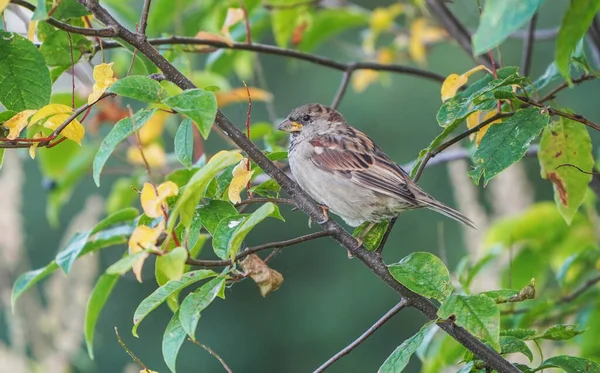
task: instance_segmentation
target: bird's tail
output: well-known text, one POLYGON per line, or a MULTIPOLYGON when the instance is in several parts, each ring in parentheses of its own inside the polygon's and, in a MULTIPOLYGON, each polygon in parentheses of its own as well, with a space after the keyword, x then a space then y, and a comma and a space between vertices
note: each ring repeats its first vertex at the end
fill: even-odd
POLYGON ((475 224, 471 220, 461 213, 456 210, 449 207, 437 200, 430 196, 427 196, 419 201, 428 208, 441 214, 451 218, 471 228, 476 229, 475 224))

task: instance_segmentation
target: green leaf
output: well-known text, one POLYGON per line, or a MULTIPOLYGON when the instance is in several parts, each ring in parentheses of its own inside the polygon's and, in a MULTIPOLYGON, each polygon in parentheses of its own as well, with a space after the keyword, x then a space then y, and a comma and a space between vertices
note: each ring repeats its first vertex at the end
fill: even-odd
POLYGON ((276 198, 279 194, 281 187, 274 179, 270 179, 265 181, 260 184, 255 186, 250 189, 250 193, 266 197, 276 198))
POLYGON ((78 18, 92 14, 86 8, 77 2, 77 0, 62 0, 52 15, 52 17, 61 20, 65 20, 73 18, 78 18))
POLYGON ((131 333, 138 338, 137 329, 142 320, 151 312, 166 300, 172 294, 186 287, 203 279, 217 275, 214 271, 203 269, 185 273, 180 280, 172 280, 157 289, 149 296, 142 301, 138 306, 134 314, 134 325, 131 333))
POLYGON ((117 122, 101 143, 100 147, 94 159, 93 166, 93 177, 96 184, 98 187, 100 184, 100 174, 105 164, 109 157, 115 149, 117 145, 131 135, 145 124, 148 119, 155 113, 156 109, 142 109, 135 113, 133 123, 131 117, 124 118, 117 122))
MULTIPOLYGON (((127 242, 128 239, 134 228, 129 225, 124 225, 105 230, 96 234, 88 241, 78 256, 82 256, 96 251, 103 248, 120 244, 127 242)), ((11 296, 11 303, 13 310, 18 299, 26 290, 59 268, 57 261, 52 261, 46 266, 39 269, 26 272, 20 275, 14 283, 11 296)))
POLYGON ((71 53, 71 44, 72 42, 73 60, 76 64, 84 53, 89 52, 92 48, 92 43, 90 40, 83 36, 75 34, 71 34, 71 42, 67 32, 60 30, 56 30, 49 35, 42 44, 39 50, 44 57, 48 66, 72 66, 71 53))
POLYGON ((213 247, 217 255, 222 259, 229 257, 233 259, 237 254, 245 237, 255 226, 268 217, 273 217, 283 221, 283 217, 279 214, 279 208, 273 203, 269 202, 264 204, 247 217, 233 221, 227 223, 227 230, 219 232, 217 228, 213 241, 213 247))
POLYGON ((448 270, 441 260, 433 254, 425 252, 415 252, 410 254, 397 263, 388 266, 388 270, 395 279, 411 290, 426 297, 436 299, 442 302, 447 299, 453 289, 450 279, 448 270))
POLYGON ((595 15, 600 9, 600 0, 572 0, 568 9, 563 18, 556 41, 555 60, 557 67, 562 76, 570 83, 570 71, 569 67, 572 53, 575 49, 579 41, 584 37, 587 30, 592 23, 595 15))
POLYGON ((293 33, 300 15, 305 11, 305 7, 297 6, 293 6, 293 7, 274 9, 270 12, 274 37, 278 46, 284 48, 286 47, 293 33))
POLYGON ((544 0, 530 0, 526 1, 518 0, 490 0, 485 3, 478 28, 472 37, 473 49, 473 55, 476 56, 483 54, 499 45, 511 34, 521 28, 524 24, 530 20, 544 0))
POLYGON ((176 219, 181 213, 181 220, 185 226, 189 226, 193 217, 194 212, 199 201, 203 196, 207 187, 210 182, 219 172, 227 167, 240 161, 242 156, 238 153, 229 151, 217 153, 207 164, 195 173, 189 181, 179 198, 170 215, 168 227, 171 231, 173 227, 176 219))
POLYGON ((44 58, 36 46, 27 39, 17 34, 0 32, 0 81, 2 85, 0 92, 0 103, 8 110, 19 112, 28 109, 38 109, 49 103, 51 92, 51 84, 49 71, 44 58))
POLYGON ((107 268, 105 272, 110 275, 123 275, 133 268, 133 266, 136 261, 143 256, 148 254, 148 253, 153 251, 153 249, 145 249, 145 250, 135 253, 131 255, 127 254, 119 260, 107 268))
POLYGON ((113 213, 101 221, 92 229, 91 234, 95 234, 108 228, 118 223, 129 222, 133 221, 139 215, 139 211, 135 208, 131 207, 127 207, 113 213))
POLYGON ((510 298, 518 296, 520 292, 519 290, 509 289, 501 289, 497 290, 487 291, 479 294, 484 295, 492 299, 497 303, 504 303, 508 302, 510 298))
POLYGON ((207 139, 216 116, 217 110, 217 102, 214 93, 198 89, 191 89, 177 95, 165 98, 162 102, 166 105, 193 120, 197 126, 204 139, 207 139))
POLYGON ((419 347, 422 343, 426 334, 436 325, 432 322, 429 322, 422 327, 415 335, 404 341, 401 345, 396 348, 379 369, 377 373, 399 373, 406 367, 412 355, 419 347))
POLYGON ((370 12, 359 10, 356 8, 344 7, 335 9, 322 9, 313 16, 310 27, 303 33, 302 40, 298 46, 299 49, 305 52, 309 52, 313 50, 321 43, 332 38, 336 35, 349 29, 368 25, 370 12))
POLYGON ((63 271, 67 274, 69 274, 71 268, 76 259, 79 257, 81 252, 84 248, 90 235, 95 234, 115 224, 134 220, 139 213, 137 209, 133 208, 126 208, 113 214, 101 221, 90 231, 78 232, 70 239, 66 247, 56 256, 56 262, 63 271))
POLYGON ((237 214, 235 215, 230 215, 220 220, 212 235, 213 237, 212 243, 213 249, 216 255, 223 260, 228 258, 228 244, 237 227, 241 224, 248 215, 249 214, 237 214))
POLYGON ((500 332, 500 336, 511 336, 520 339, 524 340, 528 340, 532 339, 533 336, 537 335, 537 331, 534 329, 507 329, 505 330, 501 330, 500 332))
POLYGON ((558 368, 563 369, 567 373, 579 373, 583 372, 588 373, 600 373, 600 365, 593 361, 588 359, 577 357, 562 355, 558 355, 545 360, 541 365, 533 371, 536 372, 544 369, 553 368, 558 368))
POLYGON ((172 373, 176 373, 176 360, 179 350, 186 338, 186 333, 181 324, 179 317, 179 311, 176 311, 173 315, 166 328, 163 336, 162 345, 162 352, 165 363, 172 373))
POLYGON ((112 183, 111 189, 106 201, 105 206, 107 213, 114 213, 121 209, 131 205, 139 198, 139 194, 132 188, 138 186, 135 180, 130 177, 124 177, 118 179, 112 183))
POLYGON ((558 121, 552 122, 543 131, 538 154, 542 178, 551 180, 554 191, 554 198, 558 208, 567 223, 571 224, 573 218, 580 206, 583 202, 587 191, 588 185, 593 176, 582 172, 571 166, 561 166, 565 165, 573 165, 587 172, 591 172, 594 165, 594 161, 592 153, 592 145, 590 136, 585 125, 562 117, 558 121))
POLYGON ((549 116, 547 113, 541 113, 539 108, 528 108, 524 109, 520 109, 512 116, 503 120, 502 122, 492 125, 487 131, 474 155, 474 169, 468 173, 475 184, 478 184, 481 177, 484 176, 484 186, 493 178, 505 169, 522 158, 532 142, 539 134, 544 127, 548 124, 549 116))
POLYGON ((170 280, 176 280, 180 279, 184 272, 185 262, 187 259, 187 250, 183 247, 180 246, 175 248, 167 253, 159 256, 156 258, 155 273, 158 284, 162 286, 170 280))
POLYGON ((438 316, 443 319, 447 319, 454 315, 455 322, 480 339, 490 344, 496 351, 500 351, 499 335, 500 327, 500 312, 494 300, 483 295, 451 295, 441 306, 438 312, 438 316))
MULTIPOLYGON (((370 251, 375 251, 379 246, 382 241, 389 224, 389 221, 384 221, 375 224, 362 239, 362 245, 370 251)), ((366 228, 372 223, 370 222, 365 222, 354 230, 353 234, 352 232, 353 237, 360 237, 363 233, 366 228)))
POLYGON ((580 329, 578 325, 566 324, 560 324, 558 325, 554 325, 549 328, 542 334, 531 337, 531 339, 536 339, 559 340, 567 340, 572 338, 585 332, 586 330, 580 329))
POLYGON ((174 150, 177 157, 180 163, 188 169, 192 167, 193 149, 193 142, 192 121, 187 117, 179 126, 176 133, 174 140, 174 150))
POLYGON ((2 168, 4 157, 4 150, 6 149, 2 148, 0 150, 0 169, 2 168))
MULTIPOLYGON (((78 183, 90 169, 97 146, 96 144, 87 144, 86 146, 80 147, 80 151, 64 165, 61 167, 60 171, 53 180, 56 184, 56 187, 48 193, 47 198, 46 215, 51 225, 55 227, 59 226, 59 214, 62 206, 69 202, 72 194, 78 183)), ((45 159, 55 157, 66 157, 68 154, 61 154, 63 147, 73 146, 78 147, 74 142, 67 142, 59 146, 49 149, 45 149, 39 152, 40 164, 45 163, 45 159)))
POLYGON ((218 277, 206 283, 196 290, 188 295, 182 302, 179 311, 179 317, 181 324, 187 335, 194 339, 195 331, 202 311, 208 307, 225 285, 225 277, 218 277))
POLYGON ((3 123, 10 119, 17 114, 19 114, 16 112, 11 110, 8 110, 0 112, 0 123, 3 123))
POLYGON ((118 80, 108 88, 107 92, 116 94, 121 96, 128 97, 144 102, 151 103, 159 102, 167 96, 167 92, 157 81, 145 76, 139 75, 134 75, 118 80))
POLYGON ((528 357, 531 363, 533 359, 533 355, 531 351, 525 342, 515 337, 511 336, 501 336, 500 338, 501 354, 521 353, 528 357))
POLYGON ((87 302, 84 326, 85 324, 85 339, 89 356, 92 360, 94 359, 93 348, 93 341, 96 324, 102 309, 103 308, 119 278, 118 275, 103 274, 98 280, 87 302))
POLYGON ((26 272, 21 274, 15 281, 13 285, 11 297, 11 301, 12 311, 14 313, 17 300, 24 292, 37 283, 59 268, 57 263, 54 260, 47 265, 39 269, 26 272))
POLYGON ((83 232, 78 232, 73 235, 67 244, 64 250, 60 252, 56 257, 56 262, 63 271, 68 275, 73 264, 86 244, 91 231, 85 231, 83 232))

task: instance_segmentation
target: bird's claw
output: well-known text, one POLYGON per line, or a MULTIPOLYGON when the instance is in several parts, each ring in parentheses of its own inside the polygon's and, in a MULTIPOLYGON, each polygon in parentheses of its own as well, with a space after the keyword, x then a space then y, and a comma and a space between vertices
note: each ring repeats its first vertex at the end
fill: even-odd
POLYGON ((323 224, 329 220, 330 219, 328 213, 329 209, 327 206, 323 205, 319 205, 320 209, 321 208, 323 215, 323 220, 317 223, 319 224, 323 224))

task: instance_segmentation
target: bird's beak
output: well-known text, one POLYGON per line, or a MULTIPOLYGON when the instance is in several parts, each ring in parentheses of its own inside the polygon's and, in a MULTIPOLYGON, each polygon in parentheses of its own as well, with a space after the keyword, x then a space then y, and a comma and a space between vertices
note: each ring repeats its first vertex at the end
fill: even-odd
POLYGON ((291 133, 295 132, 299 132, 302 129, 303 125, 297 122, 286 119, 278 125, 278 129, 282 131, 291 133))

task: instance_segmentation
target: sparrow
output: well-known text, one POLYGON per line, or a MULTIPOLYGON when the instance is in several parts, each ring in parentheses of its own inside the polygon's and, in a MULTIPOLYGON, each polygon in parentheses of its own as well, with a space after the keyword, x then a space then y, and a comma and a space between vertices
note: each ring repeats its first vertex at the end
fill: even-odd
POLYGON ((359 239, 365 236, 375 223, 396 217, 403 211, 426 207, 475 229, 474 223, 464 215, 440 202, 422 190, 399 165, 393 161, 365 134, 347 123, 342 115, 334 109, 320 104, 308 104, 294 109, 277 128, 290 134, 288 159, 291 171, 299 186, 317 202, 325 207, 324 216, 328 218, 326 211, 331 211, 342 218, 349 226, 356 227, 366 222, 371 222, 359 239))

